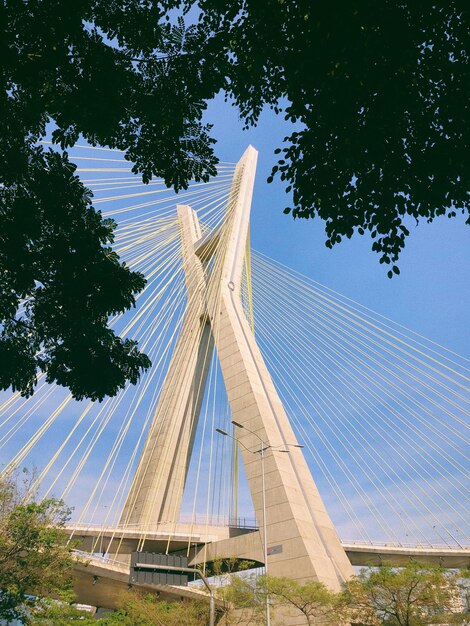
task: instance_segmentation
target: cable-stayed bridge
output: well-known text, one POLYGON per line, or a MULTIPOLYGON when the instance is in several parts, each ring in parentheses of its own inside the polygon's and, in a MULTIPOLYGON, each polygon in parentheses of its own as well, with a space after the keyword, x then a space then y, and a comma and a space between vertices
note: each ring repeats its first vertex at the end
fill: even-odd
POLYGON ((468 360, 346 297, 254 251, 249 246, 249 218, 257 152, 249 147, 238 164, 220 163, 219 175, 208 184, 196 183, 175 197, 157 180, 142 186, 121 153, 83 146, 73 150, 80 176, 94 192, 96 208, 118 222, 115 249, 131 267, 144 273, 149 280, 133 311, 110 322, 125 337, 137 339, 154 364, 138 385, 100 403, 73 401, 66 390, 48 385, 42 378, 32 399, 4 393, 0 409, 0 452, 5 473, 26 466, 38 468, 30 493, 60 497, 75 508, 69 531, 92 560, 76 574, 80 589, 90 603, 103 604, 115 588, 127 584, 131 550, 143 550, 188 556, 191 563, 209 563, 217 557, 235 556, 269 566, 271 574, 317 579, 336 589, 352 572, 352 566, 389 559, 398 564, 413 556, 455 568, 469 564, 468 487, 468 360))

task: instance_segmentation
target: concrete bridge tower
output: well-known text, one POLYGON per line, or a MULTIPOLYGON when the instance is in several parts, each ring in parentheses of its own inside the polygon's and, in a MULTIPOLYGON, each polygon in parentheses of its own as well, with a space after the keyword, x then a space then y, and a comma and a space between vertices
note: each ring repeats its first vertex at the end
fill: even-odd
POLYGON ((262 475, 259 457, 252 453, 260 448, 260 439, 265 443, 266 523, 270 573, 298 579, 319 580, 335 591, 352 573, 352 567, 336 533, 300 448, 294 446, 296 438, 242 308, 240 294, 257 157, 257 151, 250 145, 236 167, 224 225, 218 231, 203 237, 196 213, 188 206, 178 206, 187 292, 187 307, 185 316, 139 464, 121 518, 121 525, 150 531, 165 523, 177 523, 211 356, 215 347, 220 364, 233 420, 241 425, 237 430, 237 437, 258 522, 263 527, 262 475))

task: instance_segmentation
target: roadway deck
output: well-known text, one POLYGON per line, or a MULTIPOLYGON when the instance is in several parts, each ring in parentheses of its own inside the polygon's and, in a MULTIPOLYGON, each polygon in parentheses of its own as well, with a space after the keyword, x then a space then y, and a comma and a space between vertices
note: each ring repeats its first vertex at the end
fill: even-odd
MULTIPOLYGON (((160 524, 157 530, 146 530, 115 527, 81 526, 75 525, 68 528, 79 549, 84 552, 109 556, 122 563, 129 562, 131 552, 136 550, 187 555, 192 566, 202 562, 210 562, 218 558, 226 558, 235 555, 242 559, 252 560, 258 564, 263 564, 262 540, 258 529, 251 527, 221 526, 197 524, 160 524)), ((353 566, 378 565, 386 561, 401 566, 412 558, 448 568, 457 568, 470 567, 470 548, 452 548, 445 546, 378 544, 355 542, 341 542, 353 566)))
MULTIPOLYGON (((261 538, 258 528, 248 528, 189 524, 167 525, 161 524, 157 530, 148 531, 118 527, 69 526, 68 529, 80 548, 81 561, 76 565, 74 583, 78 601, 98 607, 115 608, 119 605, 119 598, 129 587, 129 565, 131 552, 138 549, 154 552, 187 555, 191 566, 204 562, 210 562, 216 558, 226 558, 236 555, 241 559, 251 560, 257 565, 263 565, 263 551, 261 538)), ((387 562, 400 566, 412 559, 440 565, 447 568, 470 568, 470 549, 441 547, 382 544, 377 545, 354 542, 342 542, 343 547, 353 566, 378 565, 387 562)), ((196 598, 205 592, 189 587, 179 587, 168 585, 133 585, 145 592, 159 593, 162 599, 196 598)))

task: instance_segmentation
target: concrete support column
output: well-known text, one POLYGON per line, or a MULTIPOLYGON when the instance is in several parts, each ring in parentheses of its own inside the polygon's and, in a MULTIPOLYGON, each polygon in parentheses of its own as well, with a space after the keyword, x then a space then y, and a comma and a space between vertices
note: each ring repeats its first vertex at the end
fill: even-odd
POLYGON ((261 460, 252 453, 260 448, 260 439, 273 448, 265 454, 267 540, 270 548, 269 569, 270 574, 295 578, 320 580, 330 588, 338 590, 341 583, 352 575, 352 568, 337 535, 300 449, 287 446, 298 443, 242 309, 240 295, 243 263, 245 252, 257 155, 253 148, 249 147, 240 161, 234 176, 234 190, 227 222, 220 237, 220 244, 226 252, 220 273, 209 277, 208 291, 211 295, 208 305, 215 343, 227 392, 233 420, 243 425, 236 434, 242 445, 241 452, 258 521, 262 522, 261 460), (284 453, 274 450, 281 445, 289 452, 284 453))
POLYGON ((179 205, 178 212, 181 228, 182 252, 187 294, 187 307, 184 321, 171 360, 165 380, 134 479, 121 516, 121 525, 152 530, 160 523, 177 522, 193 445, 195 432, 205 388, 207 373, 213 350, 213 340, 205 308, 206 286, 203 263, 195 254, 194 243, 202 237, 196 214, 189 206, 179 205))

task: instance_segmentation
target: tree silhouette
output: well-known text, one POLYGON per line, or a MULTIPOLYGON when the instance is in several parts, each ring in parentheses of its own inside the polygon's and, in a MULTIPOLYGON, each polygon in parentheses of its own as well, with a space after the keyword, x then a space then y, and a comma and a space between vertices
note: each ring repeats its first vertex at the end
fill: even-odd
POLYGON ((229 64, 227 93, 234 99, 247 126, 254 125, 266 104, 297 125, 276 152, 281 156, 270 177, 279 176, 292 192, 292 202, 284 211, 298 218, 320 217, 325 223, 327 247, 355 234, 369 232, 381 263, 390 264, 389 277, 400 272, 396 264, 412 223, 431 220, 440 215, 456 216, 457 210, 467 214, 470 206, 469 129, 469 70, 470 28, 468 3, 458 0, 439 2, 424 0, 353 0, 347 3, 339 0, 199 0, 204 28, 209 24, 220 53, 229 64))
POLYGON ((12 387, 27 395, 33 392, 38 372, 44 371, 48 380, 69 387, 76 398, 100 399, 117 392, 129 380, 135 383, 149 362, 133 342, 120 340, 107 325, 108 315, 129 308, 144 285, 144 277, 128 269, 111 250, 113 225, 92 208, 90 192, 79 182, 65 152, 82 135, 90 144, 122 149, 145 183, 157 175, 177 191, 186 188, 190 180, 207 181, 215 172, 214 140, 203 117, 207 102, 221 90, 232 99, 247 127, 255 124, 266 105, 295 125, 277 151, 279 158, 268 180, 279 175, 293 201, 283 210, 297 218, 321 218, 325 223, 327 247, 355 234, 369 233, 390 277, 399 273, 397 262, 412 223, 470 210, 469 125, 469 11, 464 0, 433 1, 423 0, 351 0, 198 0, 81 0, 72 4, 53 0, 5 0, 0 5, 1 38, 0 143, 0 388, 12 387), (37 142, 50 124, 60 153, 44 150, 37 142), (191 11, 200 15, 188 27, 179 13, 191 11))
POLYGON ((145 285, 144 277, 126 267, 111 250, 114 224, 92 208, 90 192, 79 182, 65 150, 76 142, 80 134, 93 145, 100 144, 127 150, 126 155, 145 182, 158 175, 177 190, 186 187, 190 179, 205 180, 216 171, 209 128, 201 123, 205 97, 212 97, 217 72, 206 76, 195 62, 182 61, 188 50, 199 48, 200 31, 186 32, 181 21, 168 25, 156 3, 131 0, 124 2, 85 1, 72 4, 49 0, 43 2, 7 0, 0 5, 0 21, 3 31, 0 40, 1 76, 3 84, 0 93, 0 389, 11 387, 27 396, 32 393, 40 371, 46 372, 46 381, 68 386, 75 398, 101 399, 106 395, 113 395, 129 381, 136 383, 142 370, 150 367, 149 359, 138 351, 135 342, 119 338, 107 325, 108 316, 133 306, 135 296, 145 285), (63 152, 46 151, 37 143, 51 123, 55 126, 52 136, 63 152))

